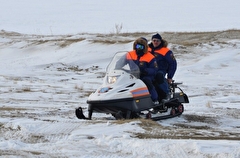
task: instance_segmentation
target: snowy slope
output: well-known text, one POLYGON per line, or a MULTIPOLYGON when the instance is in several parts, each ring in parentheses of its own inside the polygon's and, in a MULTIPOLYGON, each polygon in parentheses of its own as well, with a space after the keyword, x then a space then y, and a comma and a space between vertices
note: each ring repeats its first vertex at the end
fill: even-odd
POLYGON ((240 1, 236 0, 225 1, 221 0, 181 1, 173 0, 167 1, 141 1, 137 0, 127 1, 90 1, 76 0, 64 1, 28 0, 16 1, 10 0, 6 1, 0 0, 0 118, 0 157, 114 157, 118 158, 135 157, 161 157, 165 158, 182 157, 199 157, 236 158, 240 157, 240 124, 239 120, 240 112, 240 80, 239 66, 240 56, 240 31, 227 29, 239 29, 240 1), (132 49, 133 41, 137 38, 143 36, 150 40, 153 33, 159 32, 168 42, 178 61, 178 69, 174 78, 177 82, 183 82, 182 89, 189 95, 190 103, 185 105, 185 111, 181 117, 155 122, 147 120, 134 120, 116 121, 111 115, 93 114, 93 120, 79 120, 75 117, 74 110, 79 106, 87 108, 86 100, 90 93, 94 91, 101 83, 105 73, 105 69, 115 52, 132 49), (178 31, 187 31, 182 33, 178 31))
MULTIPOLYGON (((40 40, 34 36, 29 36, 1 31, 1 60, 0 64, 1 70, 0 80, 1 86, 0 98, 1 102, 1 111, 0 152, 2 156, 39 157, 149 157, 238 157, 240 153, 239 136, 240 132, 239 113, 239 80, 238 65, 240 58, 240 41, 231 39, 223 43, 217 40, 187 47, 174 43, 170 45, 175 52, 178 62, 178 68, 175 79, 184 83, 182 87, 189 96, 190 104, 185 104, 185 111, 181 117, 156 122, 137 120, 131 120, 123 122, 115 121, 112 115, 94 114, 92 121, 79 120, 75 117, 74 110, 79 106, 87 108, 86 100, 89 94, 95 90, 101 83, 107 65, 114 54, 113 50, 126 50, 131 48, 132 42, 121 43, 93 42, 95 38, 88 34, 71 36, 71 39, 83 39, 67 44, 68 37, 48 36, 42 36, 40 40)), ((125 38, 120 35, 113 39, 125 38)), ((101 40, 106 41, 105 36, 101 40)), ((170 35, 165 33, 166 38, 170 35)))

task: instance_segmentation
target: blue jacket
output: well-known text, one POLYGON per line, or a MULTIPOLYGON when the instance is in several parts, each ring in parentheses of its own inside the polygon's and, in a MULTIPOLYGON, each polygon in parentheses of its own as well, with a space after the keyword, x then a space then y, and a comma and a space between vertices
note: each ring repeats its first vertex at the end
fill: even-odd
POLYGON ((158 68, 156 60, 154 56, 149 52, 143 54, 143 56, 138 56, 135 50, 128 52, 126 56, 126 59, 129 60, 133 60, 136 64, 137 65, 139 66, 140 72, 141 73, 140 78, 147 77, 151 78, 152 80, 154 79, 156 74, 158 70, 158 68))
POLYGON ((152 53, 155 57, 157 61, 158 67, 158 71, 162 71, 166 76, 167 73, 167 78, 170 79, 172 79, 176 71, 177 67, 177 63, 172 51, 166 47, 164 47, 161 45, 155 48, 154 47, 152 43, 151 44, 150 42, 148 51, 152 53))

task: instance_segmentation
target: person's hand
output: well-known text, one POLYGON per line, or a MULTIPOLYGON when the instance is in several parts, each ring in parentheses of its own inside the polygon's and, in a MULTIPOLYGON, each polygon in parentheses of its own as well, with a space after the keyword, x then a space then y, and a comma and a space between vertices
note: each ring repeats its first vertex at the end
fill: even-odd
POLYGON ((172 83, 172 79, 167 79, 168 83, 171 84, 172 83))
POLYGON ((148 73, 146 70, 143 70, 140 72, 142 76, 143 74, 144 76, 149 74, 148 73))
POLYGON ((146 68, 142 67, 140 67, 140 76, 144 76, 148 75, 148 71, 146 71, 146 68))

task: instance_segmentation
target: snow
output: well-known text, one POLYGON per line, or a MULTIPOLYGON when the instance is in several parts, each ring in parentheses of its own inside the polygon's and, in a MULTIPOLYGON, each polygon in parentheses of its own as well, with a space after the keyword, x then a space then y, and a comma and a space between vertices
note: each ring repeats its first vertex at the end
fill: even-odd
POLYGON ((161 157, 165 158, 180 157, 201 157, 236 158, 240 157, 240 124, 239 120, 240 108, 240 80, 239 66, 240 58, 240 38, 239 34, 234 38, 222 37, 211 42, 199 41, 197 45, 187 47, 180 44, 170 43, 169 47, 174 50, 178 63, 178 69, 174 78, 178 82, 183 82, 182 89, 189 95, 190 103, 185 105, 185 111, 181 117, 156 122, 156 124, 149 122, 148 128, 142 125, 142 120, 115 121, 111 115, 93 114, 94 120, 78 120, 75 116, 74 111, 78 106, 87 107, 86 101, 89 94, 101 84, 105 69, 116 51, 131 50, 133 41, 142 34, 149 39, 153 33, 173 32, 177 33, 181 31, 189 32, 222 31, 230 29, 240 29, 239 11, 240 1, 236 0, 225 1, 221 0, 199 0, 195 1, 181 0, 158 1, 126 0, 121 1, 93 0, 89 1, 77 0, 64 1, 28 0, 15 1, 11 0, 6 1, 0 0, 0 102, 0 157, 114 157, 118 158, 137 157, 161 157), (142 139, 138 136, 145 133, 155 135, 155 137, 142 139), (133 34, 140 31, 139 36, 133 34), (121 33, 129 33, 126 37, 121 33), (119 41, 110 43, 105 41, 119 41))

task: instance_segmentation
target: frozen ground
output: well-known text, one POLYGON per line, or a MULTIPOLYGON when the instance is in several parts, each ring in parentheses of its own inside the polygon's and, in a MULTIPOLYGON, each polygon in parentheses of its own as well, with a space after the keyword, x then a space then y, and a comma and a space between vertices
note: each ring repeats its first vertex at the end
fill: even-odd
POLYGON ((190 103, 185 105, 185 111, 181 117, 156 122, 145 120, 134 120, 116 121, 111 115, 95 114, 92 121, 79 120, 75 117, 74 110, 79 106, 87 108, 86 102, 88 95, 100 85, 108 63, 116 51, 127 50, 132 47, 132 41, 141 35, 150 38, 152 33, 133 34, 127 36, 123 34, 115 35, 95 34, 50 35, 42 36, 3 31, 0 32, 0 73, 0 83, 1 87, 0 100, 1 104, 0 133, 0 157, 7 157, 125 157, 223 157, 240 158, 240 111, 239 104, 240 86, 238 69, 240 58, 240 31, 231 30, 229 31, 198 33, 176 33, 166 32, 161 34, 170 42, 170 47, 174 52, 178 62, 178 69, 175 77, 176 81, 183 82, 182 88, 189 95, 190 103))
POLYGON ((240 158, 240 80, 239 66, 240 58, 240 13, 240 0, 197 0, 193 1, 185 0, 174 0, 162 1, 150 0, 146 1, 134 0, 111 1, 107 0, 71 0, 67 1, 51 0, 20 0, 0 0, 0 123, 0 157, 45 157, 95 157, 103 158, 108 157, 121 158, 140 157, 184 158, 188 157, 205 158, 240 158), (111 115, 94 114, 92 121, 79 120, 75 117, 74 110, 79 106, 87 108, 86 100, 89 95, 101 84, 105 69, 115 52, 132 49, 132 43, 137 38, 143 36, 150 40, 152 33, 160 32, 163 37, 167 40, 178 61, 178 69, 174 79, 179 82, 183 82, 182 89, 189 95, 190 103, 185 105, 185 111, 181 117, 155 122, 147 120, 135 120, 115 121, 111 115))

